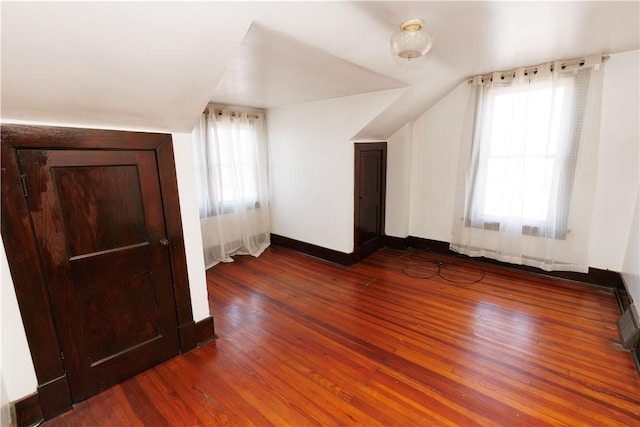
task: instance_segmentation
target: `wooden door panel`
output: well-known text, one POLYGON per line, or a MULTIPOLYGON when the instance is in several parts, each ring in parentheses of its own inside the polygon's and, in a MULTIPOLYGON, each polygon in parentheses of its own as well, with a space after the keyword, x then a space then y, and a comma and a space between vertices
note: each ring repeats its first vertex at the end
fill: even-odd
POLYGON ((356 144, 355 179, 355 190, 356 194, 355 207, 355 231, 354 248, 357 259, 362 259, 383 245, 384 225, 385 194, 386 170, 386 143, 356 144))
POLYGON ((81 167, 57 167, 52 169, 52 177, 59 201, 59 207, 65 229, 69 231, 67 238, 70 257, 80 256, 147 241, 144 213, 136 165, 121 166, 81 167), (115 188, 119 191, 108 191, 115 188))
POLYGON ((156 308, 159 304, 154 282, 149 246, 145 246, 115 251, 101 257, 82 258, 71 263, 71 267, 75 293, 85 333, 84 339, 87 344, 89 363, 92 367, 132 347, 154 339, 163 339, 159 326, 160 322, 156 308), (113 267, 106 271, 101 268, 105 263, 113 267), (135 312, 130 311, 132 305, 136 307, 135 312))
POLYGON ((87 355, 89 366, 93 368, 99 364, 107 361, 123 352, 142 344, 146 344, 154 340, 162 338, 159 327, 155 289, 151 270, 143 274, 100 286, 85 287, 81 292, 76 289, 78 303, 82 308, 82 319, 86 335, 85 340, 89 351, 87 355), (136 304, 135 315, 131 313, 131 304, 136 304))
POLYGON ((360 164, 360 190, 359 198, 360 210, 359 233, 359 244, 364 245, 373 240, 378 238, 381 233, 382 226, 379 213, 381 204, 381 165, 382 157, 380 149, 372 151, 365 151, 361 153, 360 164))
POLYGON ((64 355, 73 401, 80 401, 100 390, 178 353, 177 327, 168 250, 161 242, 166 234, 155 154, 151 151, 66 150, 28 150, 18 150, 18 157, 24 178, 35 236, 40 248, 42 263, 48 277, 48 289, 64 355))
POLYGON ((379 206, 375 205, 376 206, 361 206, 360 224, 359 233, 359 240, 362 245, 366 244, 378 238, 380 233, 379 228, 380 219, 379 218, 379 206))
POLYGON ((361 168, 360 172, 361 178, 361 195, 378 195, 381 189, 381 182, 380 178, 381 168, 381 150, 374 150, 372 151, 366 151, 361 153, 361 168))
POLYGON ((103 259, 95 254, 87 256, 79 256, 70 258, 71 262, 71 270, 74 282, 79 283, 87 282, 94 283, 102 281, 108 282, 120 280, 124 277, 128 277, 134 275, 140 270, 142 265, 152 268, 148 241, 135 245, 127 246, 102 252, 101 254, 105 256, 109 256, 110 269, 104 270, 100 270, 103 259))

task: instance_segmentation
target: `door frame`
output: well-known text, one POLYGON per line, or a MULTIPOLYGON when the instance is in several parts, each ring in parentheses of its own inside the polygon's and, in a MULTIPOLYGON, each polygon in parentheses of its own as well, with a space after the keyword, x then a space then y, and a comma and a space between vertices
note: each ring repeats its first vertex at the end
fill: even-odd
POLYGON ((386 195, 387 165, 387 141, 381 142, 362 142, 354 143, 354 240, 354 246, 355 262, 358 262, 384 245, 385 227, 386 195), (361 152, 370 150, 382 150, 381 172, 382 181, 381 184, 380 205, 381 209, 380 218, 381 223, 380 228, 380 233, 377 243, 370 247, 365 247, 360 244, 358 235, 359 219, 360 212, 359 205, 360 179, 359 181, 360 157, 361 152))
POLYGON ((180 353, 195 349, 198 333, 193 318, 174 158, 171 134, 39 126, 3 124, 1 128, 1 233, 20 311, 38 383, 37 395, 43 418, 49 419, 71 408, 72 402, 61 348, 57 334, 46 285, 46 280, 32 226, 17 159, 17 149, 62 149, 145 150, 154 151, 156 156, 169 249, 169 253, 176 313, 180 353))

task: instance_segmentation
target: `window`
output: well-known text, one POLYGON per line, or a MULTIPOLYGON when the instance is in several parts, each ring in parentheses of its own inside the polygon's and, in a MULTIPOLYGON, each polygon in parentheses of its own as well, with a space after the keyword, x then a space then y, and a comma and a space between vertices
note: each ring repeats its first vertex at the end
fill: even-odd
POLYGON ((551 63, 472 78, 468 110, 461 134, 460 159, 450 249, 471 256, 483 256, 506 262, 533 266, 548 270, 560 270, 586 272, 597 163, 597 152, 602 85, 601 56, 572 61, 551 63))
POLYGON ((237 211, 241 209, 252 209, 260 206, 266 178, 266 153, 263 116, 251 114, 233 112, 226 110, 219 110, 209 114, 205 114, 196 133, 201 136, 194 138, 197 145, 195 160, 198 182, 198 199, 201 218, 237 211))
POLYGON ((200 214, 200 226, 202 238, 205 266, 209 268, 219 262, 229 262, 236 254, 250 254, 257 257, 270 243, 270 222, 268 201, 266 136, 264 130, 264 114, 257 112, 233 111, 227 108, 215 108, 211 105, 201 118, 192 135, 197 194, 200 214))
POLYGON ((253 123, 249 121, 243 125, 235 128, 229 125, 221 125, 217 128, 219 152, 211 166, 220 170, 220 191, 216 192, 215 198, 216 205, 223 206, 224 211, 229 212, 235 204, 243 203, 248 208, 253 208, 259 206, 257 164, 258 166, 256 137, 253 123))
POLYGON ((502 230, 510 224, 520 224, 523 234, 561 239, 566 238, 568 214, 565 202, 570 196, 576 162, 578 129, 574 123, 582 121, 581 95, 575 83, 579 75, 575 74, 555 81, 548 79, 528 81, 523 84, 504 83, 495 85, 493 89, 484 93, 476 111, 476 124, 474 142, 479 155, 473 177, 474 183, 470 201, 467 225, 497 231, 502 230))

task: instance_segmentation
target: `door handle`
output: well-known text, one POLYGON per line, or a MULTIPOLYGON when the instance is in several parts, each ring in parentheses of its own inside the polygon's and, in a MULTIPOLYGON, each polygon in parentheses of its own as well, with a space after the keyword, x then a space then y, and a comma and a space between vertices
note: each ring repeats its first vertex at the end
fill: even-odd
POLYGON ((161 245, 161 246, 165 247, 169 246, 169 240, 167 238, 163 238, 159 241, 161 245))

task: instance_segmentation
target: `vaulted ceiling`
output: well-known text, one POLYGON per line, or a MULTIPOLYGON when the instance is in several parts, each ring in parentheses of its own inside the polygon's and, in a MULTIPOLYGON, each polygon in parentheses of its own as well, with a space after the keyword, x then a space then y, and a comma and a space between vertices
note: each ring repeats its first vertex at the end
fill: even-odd
POLYGON ((414 119, 464 79, 474 74, 596 54, 640 49, 639 2, 413 2, 382 1, 302 2, 1 2, 2 120, 19 120, 103 127, 131 128, 186 132, 191 130, 207 102, 266 108, 397 88, 397 98, 356 137, 384 139, 405 123, 414 119), (424 18, 426 30, 435 37, 435 45, 419 68, 405 68, 394 61, 389 52, 389 39, 402 21, 412 18, 424 18))

